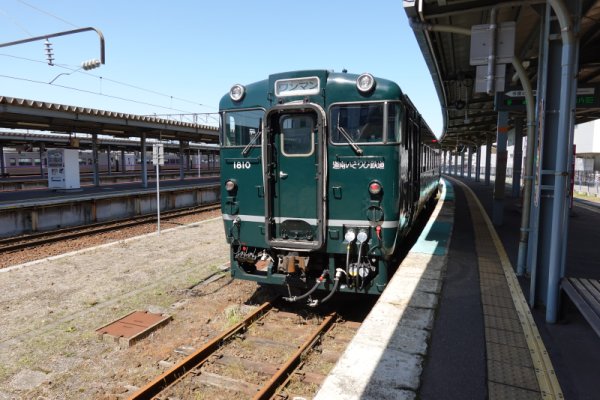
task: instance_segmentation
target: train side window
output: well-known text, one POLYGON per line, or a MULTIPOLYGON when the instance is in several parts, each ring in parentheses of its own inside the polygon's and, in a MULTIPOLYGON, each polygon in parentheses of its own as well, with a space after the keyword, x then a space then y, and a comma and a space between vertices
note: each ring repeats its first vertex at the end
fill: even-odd
POLYGON ((10 158, 9 161, 9 166, 16 166, 16 159, 14 158, 10 158))
POLYGON ((291 156, 308 156, 312 154, 314 149, 314 121, 311 116, 301 115, 287 115, 280 118, 282 150, 284 155, 291 156))
POLYGON ((244 111, 226 112, 223 118, 224 122, 222 134, 222 143, 224 147, 244 146, 253 141, 256 146, 261 146, 261 139, 256 136, 260 134, 264 111, 262 110, 248 110, 244 111))
POLYGON ((41 160, 39 159, 34 159, 34 165, 36 166, 40 166, 41 164, 41 160))
POLYGON ((353 142, 362 143, 383 143, 383 137, 384 124, 383 115, 384 103, 371 103, 367 104, 358 104, 340 105, 332 107, 331 112, 331 130, 330 135, 332 143, 348 145, 348 141, 344 136, 343 131, 351 138, 353 142))
POLYGON ((402 143, 403 120, 402 115, 402 109, 400 103, 388 103, 388 113, 387 136, 387 141, 389 142, 402 143))
POLYGON ((32 159, 30 158, 19 158, 19 166, 29 166, 33 165, 32 163, 32 159))

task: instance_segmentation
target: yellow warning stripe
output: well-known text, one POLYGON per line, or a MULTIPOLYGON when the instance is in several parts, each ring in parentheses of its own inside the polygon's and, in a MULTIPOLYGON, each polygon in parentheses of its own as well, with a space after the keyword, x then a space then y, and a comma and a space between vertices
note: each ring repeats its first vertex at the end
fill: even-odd
POLYGON ((490 233, 500 259, 518 317, 524 333, 531 356, 542 397, 545 399, 565 399, 563 394, 551 361, 540 335, 532 315, 529 307, 521 290, 511 263, 492 223, 481 203, 478 198, 470 188, 462 182, 452 178, 450 179, 464 188, 466 193, 470 195, 479 208, 482 216, 490 233))

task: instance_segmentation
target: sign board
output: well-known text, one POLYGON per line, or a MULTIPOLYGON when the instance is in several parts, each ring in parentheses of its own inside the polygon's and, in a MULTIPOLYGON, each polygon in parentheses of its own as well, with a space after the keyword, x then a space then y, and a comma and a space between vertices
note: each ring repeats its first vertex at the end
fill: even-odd
MULTIPOLYGON (((519 89, 511 89, 504 93, 500 92, 496 93, 495 104, 495 111, 526 112, 526 101, 524 91, 519 89)), ((576 109, 587 108, 600 108, 600 86, 577 87, 576 104, 576 109)), ((533 90, 533 95, 536 96, 536 90, 533 90)))
MULTIPOLYGON (((487 65, 489 57, 490 49, 492 45, 492 30, 489 24, 475 25, 471 27, 470 65, 474 66, 479 65, 487 65)), ((510 64, 514 55, 516 24, 514 21, 500 23, 496 32, 495 55, 497 64, 510 64)))
POLYGON ((153 157, 152 161, 154 166, 155 165, 164 166, 164 145, 160 143, 158 144, 153 144, 153 157))
MULTIPOLYGON (((487 66, 476 66, 475 92, 479 93, 483 93, 487 92, 487 66)), ((495 92, 499 92, 504 91, 505 83, 506 68, 506 64, 496 64, 495 73, 495 79, 494 88, 495 92)))

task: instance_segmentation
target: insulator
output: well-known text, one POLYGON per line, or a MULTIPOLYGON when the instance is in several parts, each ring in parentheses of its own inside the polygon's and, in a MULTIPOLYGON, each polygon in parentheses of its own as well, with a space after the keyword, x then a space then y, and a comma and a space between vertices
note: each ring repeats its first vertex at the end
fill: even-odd
POLYGON ((45 48, 45 50, 48 64, 52 66, 54 65, 53 63, 54 59, 53 54, 52 43, 50 42, 46 39, 45 44, 44 42, 45 48))
POLYGON ((93 60, 88 60, 83 62, 81 65, 84 70, 89 70, 94 69, 100 66, 101 62, 100 61, 96 59, 91 59, 93 60))

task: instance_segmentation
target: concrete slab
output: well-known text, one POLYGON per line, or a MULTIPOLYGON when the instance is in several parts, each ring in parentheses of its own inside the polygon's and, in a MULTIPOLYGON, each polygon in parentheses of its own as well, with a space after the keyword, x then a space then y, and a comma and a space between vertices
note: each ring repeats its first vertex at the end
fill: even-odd
POLYGON ((408 354, 397 350, 387 348, 379 343, 362 344, 358 343, 353 343, 340 359, 335 368, 335 372, 329 375, 314 400, 347 399, 364 399, 363 395, 368 392, 376 392, 378 387, 386 387, 390 390, 399 391, 414 390, 418 388, 423 359, 421 356, 408 354))
POLYGON ((389 316, 397 313, 399 308, 401 308, 401 321, 403 326, 418 329, 431 329, 434 318, 434 309, 427 309, 411 307, 406 304, 399 304, 386 302, 371 311, 370 316, 374 321, 381 321, 381 323, 389 323, 389 316))
POLYGON ((128 347, 149 334, 154 330, 166 324, 172 319, 171 316, 163 314, 155 314, 143 311, 135 311, 95 330, 96 334, 102 339, 106 341, 114 341, 119 343, 120 347, 128 347))
POLYGON ((377 303, 323 384, 315 399, 415 399, 420 383, 424 357, 427 353, 428 341, 441 288, 446 264, 446 251, 450 238, 442 236, 451 234, 451 224, 446 217, 441 227, 436 226, 437 216, 442 215, 443 207, 449 207, 452 203, 445 203, 445 189, 442 195, 442 199, 432 214, 432 223, 422 235, 415 246, 404 259, 377 303))

